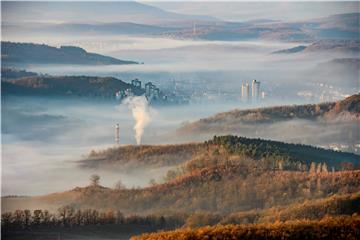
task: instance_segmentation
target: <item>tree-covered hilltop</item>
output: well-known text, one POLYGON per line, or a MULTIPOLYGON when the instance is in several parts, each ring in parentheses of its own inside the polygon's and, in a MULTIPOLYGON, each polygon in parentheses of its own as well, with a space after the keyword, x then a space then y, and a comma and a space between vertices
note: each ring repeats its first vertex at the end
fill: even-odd
POLYGON ((216 136, 211 140, 200 143, 169 145, 124 146, 116 147, 98 151, 92 151, 87 158, 79 162, 81 167, 97 169, 107 169, 128 170, 136 166, 140 167, 151 168, 165 166, 175 166, 179 165, 183 169, 189 169, 214 166, 228 162, 236 163, 246 159, 256 161, 257 165, 269 170, 286 170, 307 171, 311 168, 318 165, 324 165, 330 172, 334 167, 334 170, 342 170, 360 168, 360 156, 350 153, 336 151, 315 147, 308 145, 294 144, 262 139, 254 139, 229 135, 227 136, 216 136))
POLYGON ((15 80, 2 81, 2 95, 30 95, 53 96, 71 96, 92 97, 115 98, 115 92, 120 91, 124 91, 129 88, 136 95, 140 95, 144 93, 144 89, 139 88, 115 78, 111 77, 76 76, 38 76, 36 77, 28 77, 15 80))
POLYGON ((318 120, 333 120, 337 119, 350 120, 360 120, 360 92, 343 100, 336 102, 313 104, 300 105, 282 106, 242 110, 237 109, 227 112, 222 112, 210 117, 204 118, 194 122, 185 124, 177 132, 181 134, 206 133, 211 132, 211 133, 224 134, 224 132, 233 132, 244 126, 252 127, 256 127, 256 124, 262 124, 264 125, 281 121, 298 120, 309 120, 313 121, 318 120))
POLYGON ((264 160, 275 168, 278 168, 290 170, 301 170, 302 168, 309 169, 312 163, 325 163, 329 167, 339 170, 347 167, 350 163, 351 167, 360 168, 360 156, 355 154, 336 151, 315 147, 309 145, 293 144, 276 141, 260 139, 254 139, 229 135, 227 136, 216 136, 211 140, 206 143, 208 144, 222 146, 226 149, 229 154, 244 156, 254 159, 260 160, 264 160))
POLYGON ((137 62, 117 59, 112 57, 105 56, 98 54, 94 53, 90 53, 79 47, 69 46, 62 46, 59 48, 54 47, 43 44, 25 43, 5 42, 1 42, 1 47, 2 51, 1 55, 2 65, 7 66, 11 65, 34 64, 68 64, 91 65, 108 65, 113 64, 117 65, 122 64, 137 64, 137 62))

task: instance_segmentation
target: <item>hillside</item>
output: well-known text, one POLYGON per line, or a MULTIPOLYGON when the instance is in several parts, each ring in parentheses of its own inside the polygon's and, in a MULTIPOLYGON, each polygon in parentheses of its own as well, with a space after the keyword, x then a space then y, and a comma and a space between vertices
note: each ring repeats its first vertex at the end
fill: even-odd
MULTIPOLYGON (((113 189, 96 186, 92 186, 81 188, 76 188, 70 191, 35 197, 9 198, 2 198, 3 204, 2 208, 3 212, 19 209, 38 209, 38 205, 55 212, 61 206, 69 205, 82 209, 96 209, 103 211, 110 209, 119 210, 125 214, 162 214, 171 215, 179 213, 191 213, 199 211, 211 212, 223 215, 227 215, 236 212, 244 212, 257 209, 266 209, 274 207, 280 207, 284 208, 292 204, 305 204, 304 209, 313 209, 312 205, 306 206, 305 201, 313 201, 333 195, 350 194, 359 192, 360 171, 342 171, 334 173, 317 173, 280 171, 274 172, 266 172, 244 166, 225 166, 217 168, 197 170, 179 177, 169 182, 140 189, 113 189)), ((349 211, 356 212, 357 210, 345 204, 345 210, 338 210, 346 215, 349 211)), ((287 212, 283 209, 281 217, 287 218, 287 212)), ((318 214, 310 210, 307 215, 312 218, 313 214, 318 214)))
POLYGON ((112 169, 123 170, 135 169, 145 167, 154 167, 173 166, 182 163, 191 159, 196 155, 203 151, 207 148, 204 144, 196 143, 189 143, 191 144, 168 145, 149 145, 133 146, 131 145, 122 147, 112 148, 96 152, 97 151, 92 151, 86 159, 79 161, 79 167, 98 169, 112 169))
POLYGON ((48 23, 55 22, 85 23, 88 24, 116 22, 128 22, 144 24, 149 24, 167 23, 172 24, 177 21, 216 21, 217 19, 213 17, 204 15, 196 15, 180 14, 173 12, 166 11, 160 8, 149 5, 142 2, 132 1, 106 2, 83 2, 78 2, 65 3, 61 2, 52 2, 48 4, 44 4, 36 2, 7 2, 3 4, 4 16, 8 22, 15 23, 21 23, 32 22, 36 23, 43 22, 43 19, 47 19, 48 23))
POLYGON ((108 65, 112 64, 116 65, 123 64, 137 64, 137 62, 121 60, 114 58, 93 53, 86 52, 85 50, 79 47, 69 46, 62 46, 58 48, 42 44, 25 43, 1 42, 2 53, 1 54, 2 66, 30 64, 68 64, 91 65, 108 65))
POLYGON ((38 76, 38 74, 34 72, 31 72, 14 68, 1 67, 1 80, 8 80, 21 78, 26 77, 33 77, 38 76))
POLYGON ((225 162, 233 157, 243 159, 250 159, 262 162, 266 162, 266 168, 271 169, 278 169, 280 164, 282 169, 287 170, 309 170, 312 162, 319 163, 326 163, 329 167, 333 167, 338 170, 342 169, 342 163, 352 163, 355 168, 360 167, 360 157, 354 154, 323 149, 314 147, 307 145, 284 143, 282 142, 233 136, 215 137, 211 140, 202 143, 198 143, 171 145, 126 146, 91 152, 86 159, 78 162, 80 167, 99 169, 107 169, 128 170, 134 168, 153 168, 167 166, 175 166, 181 164, 185 165, 184 169, 189 168, 212 167, 217 164, 225 162))
POLYGON ((360 51, 360 41, 358 40, 322 40, 315 42, 307 46, 305 46, 301 45, 293 48, 280 50, 273 52, 273 54, 291 54, 301 52, 322 52, 326 51, 331 52, 338 52, 355 53, 359 53, 360 51))
POLYGON ((353 240, 358 239, 359 236, 358 229, 360 225, 360 216, 355 216, 353 217, 324 218, 320 221, 296 221, 282 222, 270 224, 254 224, 240 225, 221 225, 210 227, 205 227, 198 229, 181 229, 173 231, 144 234, 140 236, 131 238, 131 240, 153 240, 157 239, 168 240, 189 240, 212 239, 242 239, 246 240, 255 239, 281 239, 285 240, 320 239, 328 239, 332 240, 345 239, 353 240))
POLYGON ((283 106, 242 110, 237 109, 227 112, 219 113, 211 117, 206 118, 190 123, 183 125, 178 131, 179 134, 184 134, 200 132, 209 132, 218 134, 222 132, 235 131, 242 126, 247 126, 250 128, 258 124, 262 124, 264 125, 292 120, 306 120, 315 121, 328 120, 326 121, 336 120, 339 115, 347 115, 348 120, 359 120, 359 107, 360 95, 359 93, 337 102, 301 105, 283 106))
POLYGON ((203 240, 203 234, 210 236, 216 231, 215 235, 232 233, 239 237, 245 231, 256 231, 253 236, 260 236, 270 230, 277 237, 283 237, 283 231, 303 237, 313 233, 313 228, 323 236, 328 236, 330 229, 335 228, 354 233, 348 229, 356 223, 360 209, 360 170, 353 170, 359 167, 360 157, 356 155, 320 149, 314 147, 257 139, 253 139, 231 136, 221 136, 203 143, 161 146, 127 146, 90 153, 91 159, 82 161, 81 164, 90 163, 89 167, 99 170, 104 167, 123 170, 129 165, 142 167, 175 166, 166 175, 161 183, 151 182, 149 187, 127 188, 123 186, 112 188, 101 186, 99 182, 92 181, 89 186, 75 188, 69 191, 54 193, 40 196, 26 197, 7 196, 2 198, 2 230, 7 236, 28 235, 30 230, 68 232, 72 229, 79 231, 93 231, 97 236, 103 232, 110 234, 130 234, 122 229, 135 225, 147 231, 133 231, 131 235, 160 230, 172 230, 178 228, 175 232, 166 232, 141 236, 133 239, 156 239, 160 236, 166 239, 192 239, 196 236, 203 240), (195 228, 217 224, 223 224, 194 233, 195 228), (330 166, 335 166, 336 172, 330 171, 330 166), (94 164, 96 157, 100 162, 94 164), (298 230, 305 228, 306 232, 298 230))
MULTIPOLYGON (((347 50, 352 49, 352 41, 355 45, 355 50, 359 51, 358 35, 359 29, 359 13, 347 13, 343 14, 331 15, 325 18, 293 22, 265 21, 256 21, 235 23, 221 22, 216 25, 207 24, 199 25, 197 33, 194 35, 190 29, 178 33, 179 36, 195 37, 200 39, 229 41, 257 39, 273 41, 306 42, 316 42, 309 50, 316 48, 320 50, 347 50), (335 44, 342 44, 342 48, 338 48, 335 44), (352 40, 344 44, 343 40, 347 41, 352 40), (322 46, 319 49, 319 40, 322 46)), ((284 53, 298 52, 293 50, 284 53)))
POLYGON ((124 91, 127 89, 132 89, 132 91, 135 95, 139 95, 143 94, 144 90, 133 86, 118 79, 111 77, 102 77, 80 76, 38 76, 36 77, 28 77, 16 80, 2 81, 2 95, 30 95, 53 96, 101 97, 102 98, 115 98, 115 92, 120 90, 124 91))
MULTIPOLYGON (((350 169, 359 168, 360 157, 353 154, 330 151, 307 146, 229 136, 217 137, 200 145, 171 146, 167 152, 164 147, 137 147, 132 149, 128 146, 123 148, 106 150, 103 157, 112 156, 110 163, 104 163, 95 167, 116 169, 126 166, 126 156, 137 156, 139 160, 131 160, 133 165, 152 167, 162 165, 171 165, 177 168, 168 171, 163 183, 151 183, 151 186, 145 188, 119 189, 112 189, 95 185, 82 188, 76 188, 70 191, 35 197, 11 198, 3 198, 3 210, 15 210, 17 205, 26 208, 38 205, 47 206, 47 209, 56 209, 60 206, 67 205, 104 210, 109 209, 118 209, 127 214, 133 213, 146 214, 156 213, 163 214, 170 214, 178 212, 211 211, 221 214, 227 214, 240 211, 247 211, 258 208, 265 208, 278 207, 327 197, 336 194, 351 194, 359 191, 360 171, 350 169), (121 149, 128 149, 126 154, 117 160, 116 156, 121 154, 121 149), (184 151, 180 151, 183 147, 191 151, 187 157, 184 151), (158 152, 160 156, 159 161, 154 157, 158 152), (192 151, 198 152, 195 156, 191 158, 192 151), (138 155, 133 152, 138 150, 143 151, 138 155), (169 157, 171 153, 181 157, 169 157), (331 172, 331 167, 335 168, 336 172, 331 172), (152 161, 146 165, 147 160, 152 161), (148 152, 150 157, 145 157, 148 152)), ((92 157, 101 154, 93 152, 92 157)), ((90 167, 94 166, 91 160, 90 167)))

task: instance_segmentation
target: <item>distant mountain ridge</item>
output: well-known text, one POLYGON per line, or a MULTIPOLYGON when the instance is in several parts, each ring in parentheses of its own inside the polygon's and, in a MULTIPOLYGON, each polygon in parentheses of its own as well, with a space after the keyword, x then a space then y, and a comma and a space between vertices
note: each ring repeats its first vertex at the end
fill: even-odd
POLYGON ((307 46, 305 46, 301 45, 293 48, 285 49, 272 52, 274 54, 289 54, 303 52, 310 52, 331 51, 335 51, 353 53, 359 53, 360 51, 360 40, 322 40, 315 42, 307 46))
POLYGON ((76 2, 50 2, 46 4, 39 2, 4 2, 2 6, 4 11, 3 18, 6 22, 27 22, 31 21, 36 22, 44 22, 44 18, 49 22, 91 23, 89 24, 100 23, 123 22, 130 22, 144 24, 153 24, 180 21, 217 21, 216 17, 206 16, 181 14, 168 11, 143 3, 135 1, 131 1, 83 2, 80 1, 76 2), (65 13, 66 18, 63 17, 65 13))
POLYGON ((345 14, 332 15, 326 18, 307 20, 309 21, 293 22, 254 22, 235 23, 221 22, 216 24, 198 24, 196 34, 193 34, 192 29, 179 33, 179 36, 186 36, 209 40, 222 40, 226 41, 247 40, 255 39, 284 41, 295 42, 300 41, 307 42, 311 42, 323 40, 358 40, 360 30, 358 21, 359 22, 360 13, 351 13, 345 14))
MULTIPOLYGON (((251 21, 241 22, 229 22, 207 16, 198 16, 173 13, 162 10, 158 8, 134 2, 123 2, 119 3, 102 3, 102 5, 97 7, 98 13, 103 12, 107 12, 97 19, 105 18, 103 21, 99 20, 95 22, 92 15, 88 21, 80 22, 77 20, 62 19, 57 13, 54 13, 55 20, 50 23, 45 23, 33 12, 32 8, 36 6, 40 9, 45 8, 40 4, 28 4, 29 11, 22 13, 25 17, 29 14, 27 21, 17 21, 5 18, 3 22, 3 31, 12 34, 33 34, 40 33, 59 34, 64 33, 69 34, 73 33, 120 34, 157 35, 168 38, 189 39, 203 39, 213 41, 221 40, 222 41, 258 40, 297 42, 313 42, 323 40, 358 40, 360 31, 359 22, 360 13, 349 13, 333 15, 324 18, 293 22, 284 22, 260 19, 251 21)), ((78 9, 79 13, 89 18, 89 13, 96 4, 91 2, 88 7, 81 3, 73 3, 65 7, 61 5, 57 7, 65 10, 71 6, 78 9)), ((57 5, 52 3, 47 6, 51 11, 55 11, 57 5)), ((10 3, 6 2, 5 6, 15 4, 15 5, 20 3, 10 3)), ((70 14, 69 18, 76 18, 70 14)))
POLYGON ((210 129, 215 130, 219 130, 225 128, 235 127, 240 124, 248 124, 250 125, 260 123, 271 123, 279 121, 284 121, 294 119, 298 119, 315 120, 321 118, 328 120, 335 120, 339 117, 341 113, 345 116, 345 119, 353 119, 360 120, 360 92, 341 101, 328 103, 312 104, 304 105, 284 106, 263 108, 244 110, 238 110, 238 109, 227 112, 219 113, 211 117, 206 118, 190 123, 186 124, 179 129, 179 133, 184 132, 202 132, 210 129))
POLYGON ((142 35, 150 35, 164 33, 170 33, 179 30, 179 27, 169 27, 136 23, 128 22, 99 23, 91 23, 93 24, 85 23, 43 23, 30 22, 21 24, 17 23, 3 23, 3 31, 7 32, 11 32, 20 31, 24 33, 31 34, 45 34, 48 32, 55 32, 58 34, 92 34, 95 32, 99 34, 118 34, 131 35, 135 34, 142 35))
POLYGON ((116 65, 129 64, 137 64, 137 62, 117 59, 116 58, 100 55, 101 54, 90 53, 79 47, 71 46, 62 46, 59 48, 54 47, 43 44, 23 43, 6 42, 1 42, 2 53, 1 54, 2 66, 8 66, 26 64, 68 64, 91 65, 108 65, 112 64, 116 65))

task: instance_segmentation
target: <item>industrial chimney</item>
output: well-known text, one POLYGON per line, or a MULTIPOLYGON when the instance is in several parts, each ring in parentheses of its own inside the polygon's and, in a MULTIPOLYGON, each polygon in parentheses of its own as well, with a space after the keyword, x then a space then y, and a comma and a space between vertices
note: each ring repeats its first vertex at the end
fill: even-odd
POLYGON ((119 136, 119 125, 118 122, 115 126, 115 143, 118 144, 119 144, 119 139, 120 141, 119 136))

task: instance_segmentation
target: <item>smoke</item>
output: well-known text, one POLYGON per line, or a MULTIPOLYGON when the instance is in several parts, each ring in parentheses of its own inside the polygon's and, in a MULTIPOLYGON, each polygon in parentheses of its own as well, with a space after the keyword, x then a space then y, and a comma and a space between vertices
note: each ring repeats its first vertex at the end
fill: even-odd
POLYGON ((135 97, 129 97, 124 100, 124 104, 125 104, 131 109, 133 117, 135 121, 134 129, 135 131, 135 138, 138 145, 141 143, 141 139, 145 128, 147 126, 151 119, 148 108, 148 103, 145 97, 143 96, 137 96, 135 97))

